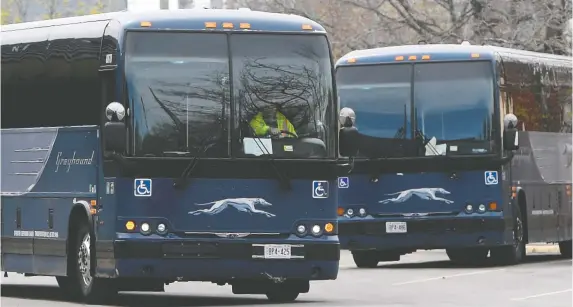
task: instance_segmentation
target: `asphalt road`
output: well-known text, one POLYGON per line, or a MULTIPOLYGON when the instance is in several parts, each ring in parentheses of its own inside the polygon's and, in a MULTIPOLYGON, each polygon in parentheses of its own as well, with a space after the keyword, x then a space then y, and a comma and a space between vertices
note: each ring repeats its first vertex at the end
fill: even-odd
MULTIPOLYGON (((355 268, 350 255, 345 251, 342 256, 341 267, 338 280, 313 283, 309 294, 302 294, 296 302, 285 306, 375 306, 396 307, 401 306, 466 307, 568 307, 572 306, 572 260, 563 260, 556 253, 530 254, 524 264, 508 267, 456 267, 447 261, 447 257, 443 251, 417 252, 406 256, 398 263, 381 263, 378 269, 359 269, 355 268)), ((111 306, 156 306, 160 307, 183 306, 271 306, 264 296, 232 295, 230 287, 221 287, 206 283, 177 283, 166 287, 166 293, 121 293, 111 306)), ((12 273, 8 278, 2 278, 1 295, 1 303, 3 307, 29 307, 36 306, 51 307, 82 306, 65 300, 54 279, 40 277, 26 278, 12 273)))

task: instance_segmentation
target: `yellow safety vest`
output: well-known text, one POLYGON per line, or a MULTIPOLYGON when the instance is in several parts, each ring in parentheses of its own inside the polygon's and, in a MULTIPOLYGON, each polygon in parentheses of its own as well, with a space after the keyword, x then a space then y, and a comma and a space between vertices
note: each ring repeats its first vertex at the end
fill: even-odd
MULTIPOLYGON (((260 112, 254 116, 250 122, 250 126, 254 131, 257 136, 262 136, 266 135, 270 128, 264 121, 263 116, 261 112, 260 112)), ((294 126, 290 122, 282 113, 278 112, 276 113, 277 125, 277 129, 290 132, 294 135, 283 133, 281 134, 285 137, 292 137, 297 136, 294 126)))

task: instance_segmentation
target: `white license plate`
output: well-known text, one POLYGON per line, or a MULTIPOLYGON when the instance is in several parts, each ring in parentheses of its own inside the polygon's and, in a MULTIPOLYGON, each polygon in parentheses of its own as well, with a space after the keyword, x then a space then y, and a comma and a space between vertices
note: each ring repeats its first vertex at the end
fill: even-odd
POLYGON ((407 223, 405 222, 386 222, 386 233, 407 233, 407 223))
POLYGON ((291 245, 283 245, 274 244, 270 245, 264 245, 264 258, 267 259, 290 259, 291 257, 291 245))

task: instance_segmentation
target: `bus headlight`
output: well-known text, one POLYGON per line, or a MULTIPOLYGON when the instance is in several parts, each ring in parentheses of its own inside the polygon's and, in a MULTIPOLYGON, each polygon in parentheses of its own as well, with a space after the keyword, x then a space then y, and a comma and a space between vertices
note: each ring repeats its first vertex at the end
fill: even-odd
POLYGON ((470 204, 466 204, 465 211, 468 213, 472 213, 473 211, 473 206, 470 204))
POLYGON ((145 222, 143 223, 142 223, 140 227, 140 231, 141 233, 146 235, 149 234, 151 229, 149 224, 145 222))
POLYGON ((316 236, 320 235, 321 234, 321 230, 322 230, 320 225, 314 225, 311 230, 312 234, 316 236))
POLYGON ((350 217, 352 217, 354 214, 354 210, 352 208, 348 208, 350 209, 347 209, 346 214, 350 217))
POLYGON ((302 225, 298 225, 296 229, 297 234, 301 236, 305 235, 307 231, 306 226, 301 224, 302 225))
POLYGON ((486 206, 484 204, 480 204, 478 207, 478 212, 482 213, 486 212, 486 206))
POLYGON ((162 235, 166 234, 167 230, 167 228, 165 224, 161 223, 157 225, 157 229, 156 230, 158 234, 162 235))
POLYGON ((366 209, 364 208, 360 208, 358 212, 359 214, 359 216, 364 217, 366 216, 366 209))

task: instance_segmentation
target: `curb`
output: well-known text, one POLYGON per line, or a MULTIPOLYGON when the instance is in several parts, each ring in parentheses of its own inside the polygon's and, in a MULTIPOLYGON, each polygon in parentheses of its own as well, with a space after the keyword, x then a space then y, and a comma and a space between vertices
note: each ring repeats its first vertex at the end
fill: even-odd
POLYGON ((559 246, 557 245, 530 245, 526 246, 526 251, 529 255, 529 253, 533 254, 548 253, 560 253, 559 246))

